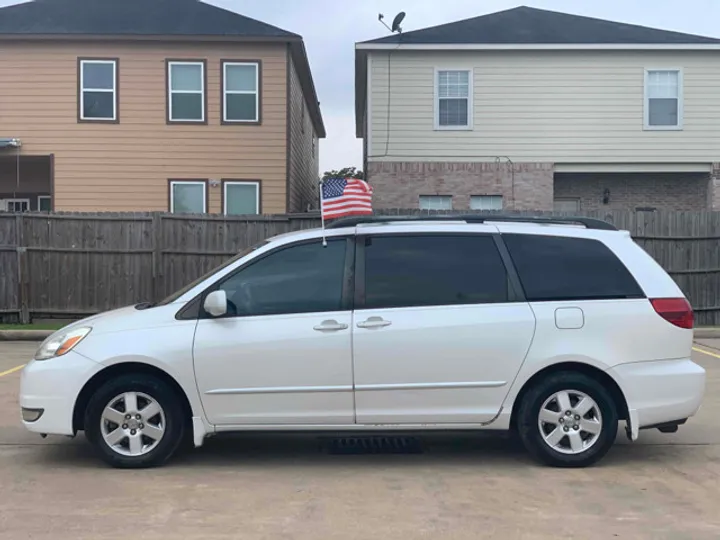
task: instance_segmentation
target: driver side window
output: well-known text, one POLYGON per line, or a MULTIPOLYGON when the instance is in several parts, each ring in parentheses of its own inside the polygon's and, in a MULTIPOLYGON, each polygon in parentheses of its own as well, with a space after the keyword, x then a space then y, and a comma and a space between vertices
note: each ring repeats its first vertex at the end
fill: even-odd
POLYGON ((343 278, 347 245, 345 238, 327 241, 327 247, 323 247, 321 241, 294 245, 271 254, 241 269, 221 284, 218 289, 226 292, 229 316, 251 316, 338 311, 342 309, 343 278))

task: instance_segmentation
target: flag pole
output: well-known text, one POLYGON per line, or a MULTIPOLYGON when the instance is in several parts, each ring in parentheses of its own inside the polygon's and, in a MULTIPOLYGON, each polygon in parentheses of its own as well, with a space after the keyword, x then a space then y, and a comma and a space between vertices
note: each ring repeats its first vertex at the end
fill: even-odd
POLYGON ((323 181, 322 179, 318 182, 319 192, 319 198, 321 217, 322 239, 322 243, 323 247, 327 247, 327 242, 325 234, 325 222, 323 208, 323 196, 322 191, 323 181))

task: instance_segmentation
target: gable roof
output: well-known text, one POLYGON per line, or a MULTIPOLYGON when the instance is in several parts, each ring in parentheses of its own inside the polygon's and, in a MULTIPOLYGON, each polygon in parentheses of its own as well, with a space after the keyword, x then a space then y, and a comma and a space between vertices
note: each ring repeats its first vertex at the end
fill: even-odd
POLYGON ((17 39, 128 39, 138 40, 160 38, 174 40, 242 41, 287 43, 308 103, 308 110, 319 137, 324 138, 326 133, 303 39, 299 35, 248 17, 196 0, 33 0, 28 2, 0 8, 0 40, 17 39))
POLYGON ((299 35, 233 12, 195 0, 34 0, 0 9, 0 34, 103 34, 124 35, 227 36, 300 38, 299 35))
POLYGON ((428 28, 389 36, 364 42, 370 44, 564 44, 699 44, 720 43, 720 39, 657 29, 636 25, 556 12, 522 6, 516 8, 428 28))

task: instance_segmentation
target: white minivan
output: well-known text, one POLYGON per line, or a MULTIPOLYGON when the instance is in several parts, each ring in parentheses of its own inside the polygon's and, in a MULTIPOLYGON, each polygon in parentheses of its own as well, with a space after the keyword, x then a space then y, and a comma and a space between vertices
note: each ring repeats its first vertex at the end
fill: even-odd
POLYGON ((623 232, 602 221, 582 218, 563 220, 493 216, 416 217, 364 217, 338 220, 326 230, 306 230, 275 237, 235 257, 162 302, 127 307, 85 319, 56 332, 43 343, 22 374, 20 401, 24 426, 40 434, 73 435, 82 430, 104 460, 113 466, 130 468, 160 465, 170 458, 187 436, 199 447, 208 435, 239 431, 392 432, 431 430, 515 430, 532 456, 553 466, 587 466, 603 457, 615 441, 619 421, 624 421, 628 438, 636 440, 641 429, 655 428, 672 433, 699 409, 705 386, 705 371, 691 360, 693 311, 679 288, 655 261, 623 232))

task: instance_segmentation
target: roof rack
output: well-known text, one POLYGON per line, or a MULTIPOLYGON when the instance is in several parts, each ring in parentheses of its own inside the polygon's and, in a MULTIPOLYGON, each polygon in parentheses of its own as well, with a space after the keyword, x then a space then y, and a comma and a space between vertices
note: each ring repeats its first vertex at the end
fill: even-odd
POLYGON ((454 215, 446 214, 440 215, 434 214, 432 215, 414 215, 408 216, 374 215, 343 218, 326 225, 326 229, 335 229, 345 227, 354 227, 362 224, 379 223, 434 221, 461 221, 474 224, 490 222, 503 222, 532 223, 554 225, 567 225, 571 224, 584 225, 587 229, 617 231, 614 225, 599 219, 583 217, 551 217, 492 214, 484 215, 480 214, 462 215, 454 215))

